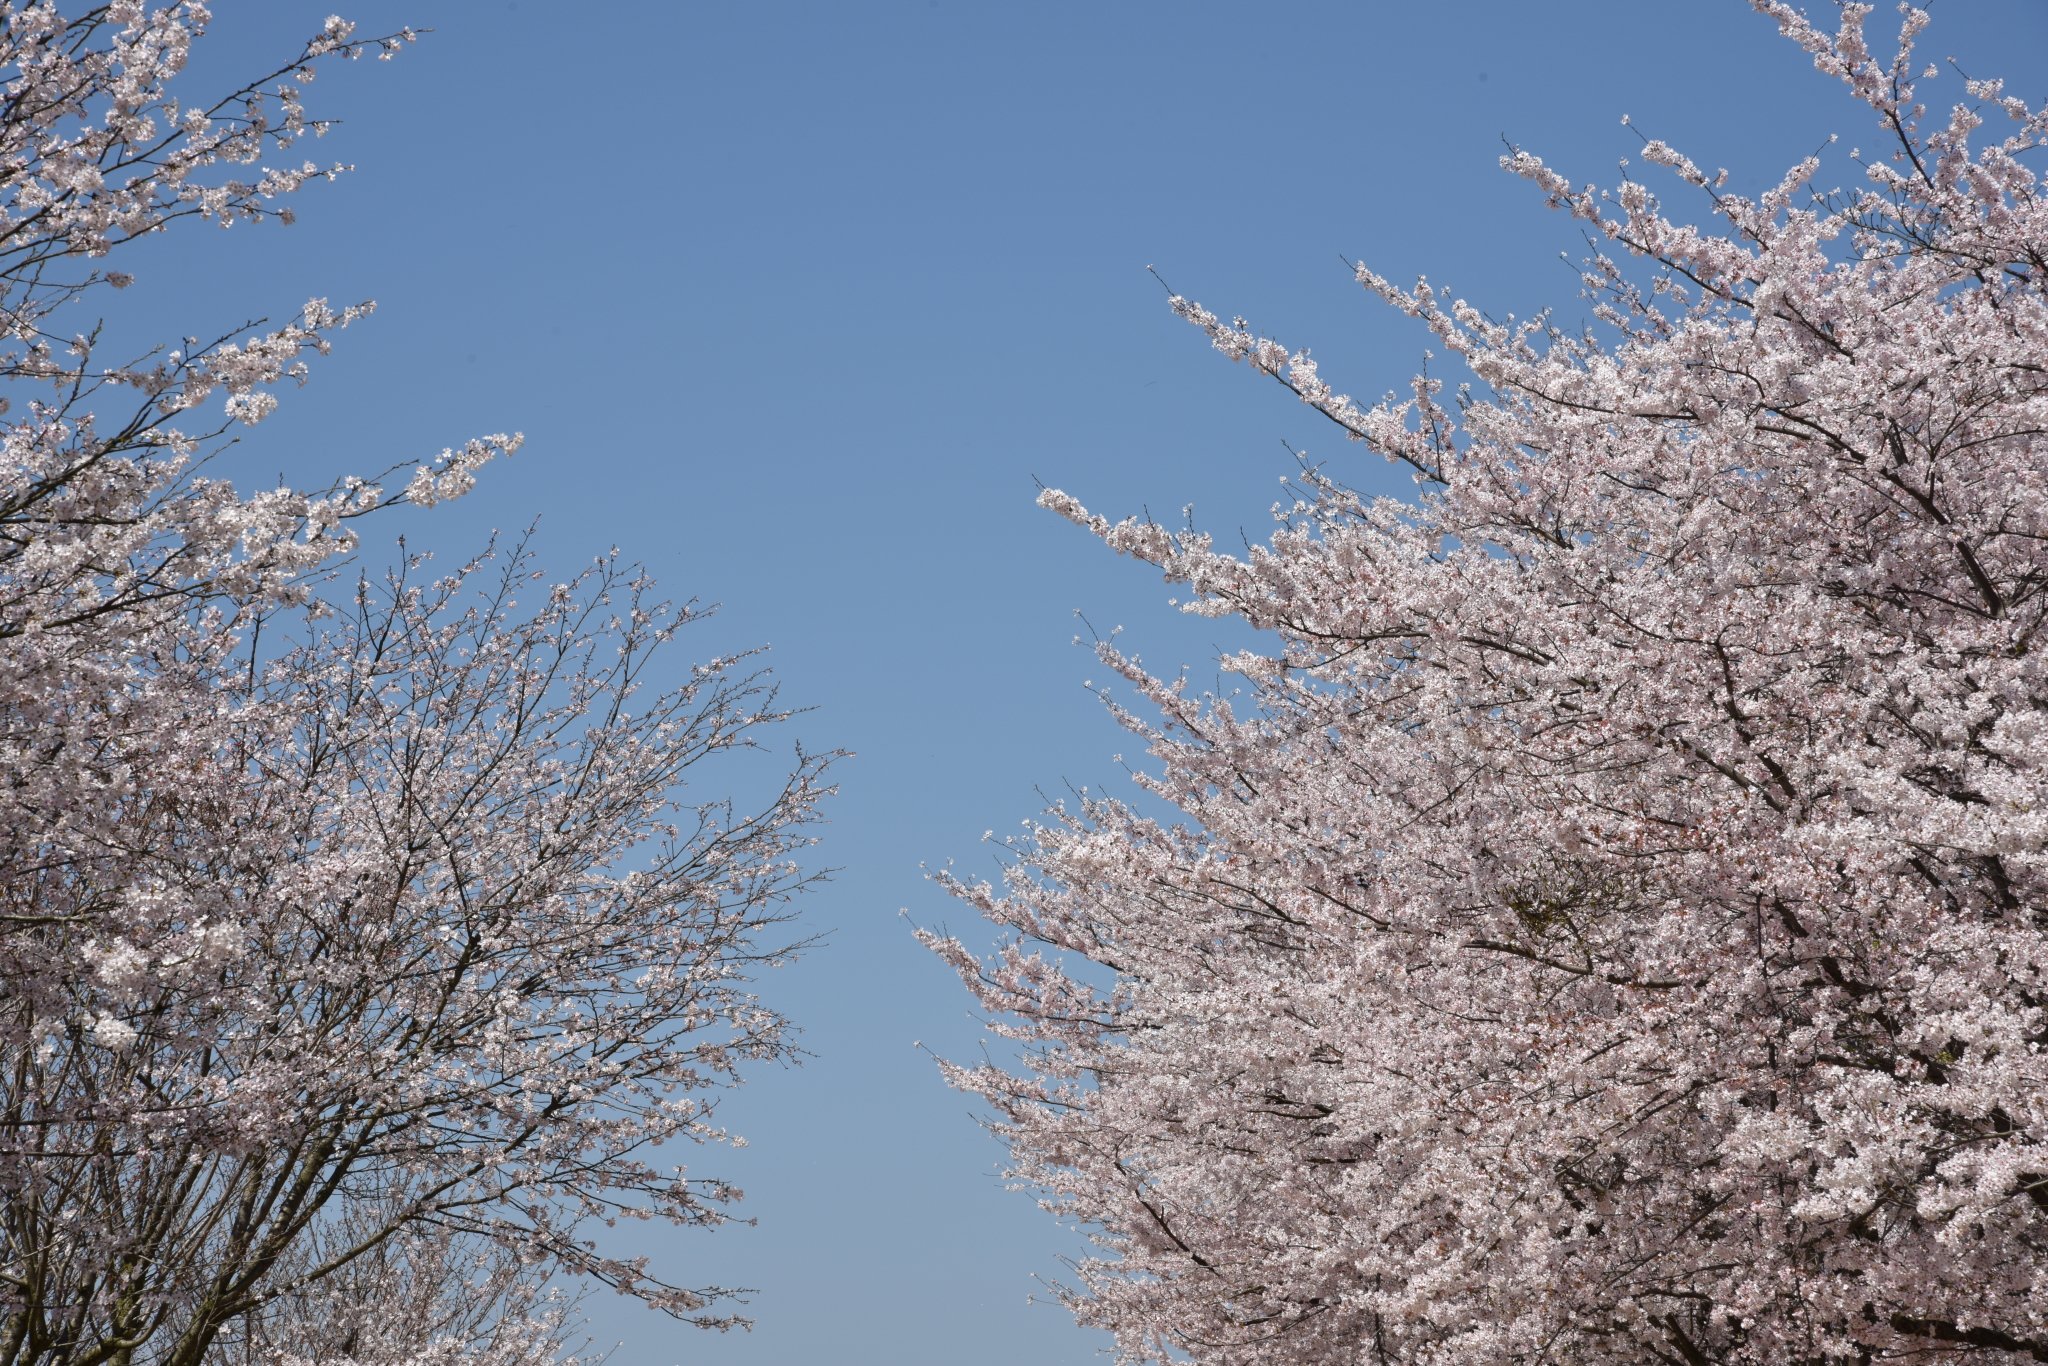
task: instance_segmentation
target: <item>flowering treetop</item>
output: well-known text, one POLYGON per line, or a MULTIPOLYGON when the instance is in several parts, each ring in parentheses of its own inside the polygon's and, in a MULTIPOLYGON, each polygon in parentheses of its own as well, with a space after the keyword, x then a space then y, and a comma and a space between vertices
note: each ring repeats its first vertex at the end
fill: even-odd
POLYGON ((1157 760, 1141 782, 1179 821, 1105 798, 1058 810, 1021 843, 1007 885, 951 884, 1012 934, 991 958, 933 936, 1027 1061, 948 1071, 993 1106, 1021 1177, 1101 1236, 1070 1300, 1132 1360, 1769 1363, 2048 1356, 2048 680, 2040 638, 2048 559, 2048 209, 2039 168, 2048 115, 1978 79, 1949 110, 1929 113, 1910 8, 1893 58, 1872 53, 1860 4, 1829 31, 1776 0, 1756 5, 1874 114, 1887 147, 1850 191, 1820 193, 1813 158, 1753 199, 1654 140, 1643 154, 1703 208, 1704 225, 1673 214, 1647 183, 1582 188, 1522 150, 1503 161, 1607 244, 1584 271, 1597 325, 1577 334, 1357 271, 1363 286, 1426 324, 1473 380, 1452 393, 1434 376, 1373 407, 1336 393, 1306 354, 1176 296, 1175 311, 1418 480, 1414 500, 1366 499, 1314 468, 1268 544, 1227 555, 1201 533, 1100 517, 1057 489, 1040 501, 1195 591, 1189 608, 1270 629, 1277 643, 1229 657, 1250 699, 1200 698, 1108 644, 1101 651, 1140 699, 1117 710, 1157 760))
POLYGON ((786 903, 817 876, 802 864, 830 756, 801 752, 755 810, 687 788, 697 766, 753 747, 788 714, 753 655, 707 660, 664 686, 651 659, 709 609, 667 602, 615 556, 551 580, 520 546, 436 573, 421 556, 348 592, 332 573, 365 512, 457 496, 518 436, 494 434, 324 490, 240 492, 203 471, 214 438, 271 412, 276 389, 368 309, 311 302, 294 319, 109 365, 64 320, 128 279, 99 261, 178 222, 287 219, 279 200, 339 168, 262 163, 313 132, 298 95, 318 63, 397 50, 411 33, 367 41, 334 18, 283 68, 208 105, 181 103, 170 88, 209 15, 191 0, 154 10, 119 2, 67 17, 47 4, 0 4, 0 377, 10 396, 0 427, 0 1209, 0 1363, 191 1365, 221 1358, 507 1365, 552 1360, 563 1334, 539 1287, 560 1270, 588 1276, 709 1327, 736 1323, 723 1288, 674 1286, 641 1261, 604 1256, 583 1230, 625 1216, 716 1226, 739 1192, 653 1154, 664 1141, 727 1142, 713 1109, 747 1064, 791 1055, 788 1024, 756 998, 749 977, 797 949, 786 903))

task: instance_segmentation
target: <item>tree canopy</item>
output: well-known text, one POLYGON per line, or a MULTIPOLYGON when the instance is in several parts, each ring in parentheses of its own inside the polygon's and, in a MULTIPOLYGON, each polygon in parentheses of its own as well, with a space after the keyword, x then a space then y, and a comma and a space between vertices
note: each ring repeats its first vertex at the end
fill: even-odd
POLYGON ((1188 611, 1240 618, 1272 641, 1228 657, 1244 695, 1204 696, 1103 643, 1133 699, 1112 704, 1153 756, 1136 802, 1090 796, 1059 807, 1020 842, 1003 884, 947 881, 1009 934, 993 955, 933 934, 1021 1061, 947 1068, 952 1082, 989 1103, 1018 1177, 1102 1244, 1066 1293, 1081 1321, 1111 1330, 1126 1361, 1724 1363, 2048 1359, 2048 811, 2048 682, 2040 633, 2048 596, 2048 203, 2039 169, 2048 116, 1989 80, 1944 76, 1915 50, 1928 16, 1908 9, 1893 56, 1871 50, 1863 4, 1823 29, 1780 0, 1756 4, 1877 122, 1882 147, 1850 156, 1859 185, 1829 191, 1816 155, 1753 198, 1654 139, 1640 153, 1659 179, 1587 188, 1518 149, 1502 162, 1589 231, 1587 329, 1511 317, 1358 268, 1363 287, 1423 323, 1470 377, 1453 390, 1434 372, 1376 406, 1336 393, 1308 355, 1176 296, 1179 314, 1418 481, 1413 499, 1366 498, 1312 465, 1269 542, 1228 554, 1197 530, 1102 518, 1059 489, 1040 501, 1193 591, 1188 611))
POLYGON ((652 1154, 662 1142, 720 1143, 715 1100, 748 1066, 793 1054, 787 1021, 755 997, 751 976, 801 947, 787 905, 817 874, 802 862, 831 756, 801 752, 754 809, 696 789, 699 766, 757 746, 788 717, 757 655, 717 658, 663 675, 670 640, 709 609, 668 602, 616 556, 553 579, 516 543, 441 571, 414 554, 387 575, 346 571, 358 519, 383 507, 453 498, 518 437, 496 434, 322 490, 239 492, 206 468, 228 429, 259 423, 333 333, 368 311, 312 301, 292 321, 109 363, 93 330, 68 330, 130 278, 102 264, 141 238, 183 224, 287 218, 283 197, 338 168, 251 169, 318 130, 299 97, 315 66, 400 49, 411 33, 365 40, 336 18, 277 70, 206 104, 172 93, 207 9, 0 5, 0 377, 10 404, 0 430, 0 1358, 10 1366, 292 1361, 500 1365, 554 1360, 565 1339, 551 1276, 593 1278, 706 1327, 736 1322, 727 1289, 672 1286, 642 1262, 605 1256, 585 1230, 623 1216, 717 1226, 739 1192, 652 1154))

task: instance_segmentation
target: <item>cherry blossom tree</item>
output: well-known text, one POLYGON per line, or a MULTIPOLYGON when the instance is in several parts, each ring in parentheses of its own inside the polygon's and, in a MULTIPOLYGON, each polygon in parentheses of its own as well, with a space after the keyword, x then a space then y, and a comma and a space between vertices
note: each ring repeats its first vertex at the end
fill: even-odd
POLYGON ((2048 204, 2040 171, 2048 117, 1987 80, 1949 78, 1914 54, 1927 15, 1907 9, 1895 57, 1872 52, 1860 4, 1821 27, 1781 0, 1755 4, 1876 119, 1882 152, 1851 152, 1850 190, 1823 193, 1814 158, 1753 199, 1657 140, 1641 153, 1702 221, 1667 208, 1649 183, 1583 188, 1522 150, 1503 161, 1592 234, 1590 331, 1493 317, 1457 298, 1357 271, 1366 289, 1422 322, 1471 375, 1453 392, 1432 375, 1374 407, 1336 393, 1309 357, 1176 296, 1175 311, 1419 482, 1413 499, 1367 498, 1309 467, 1269 543, 1229 555, 1197 531, 1099 517, 1057 489, 1041 502, 1191 590, 1190 612, 1241 618, 1274 642, 1227 658, 1241 693, 1205 697, 1113 646, 1100 653, 1136 698, 1111 704, 1151 752, 1136 801, 1084 796, 1035 825, 1001 885, 947 881, 1008 933, 991 955, 934 934, 1020 1061, 947 1068, 952 1082, 988 1102, 1022 1181, 1100 1242, 1066 1298, 1132 1362, 1767 1363, 2048 1360, 2048 654, 2048 204), (1945 108, 1922 102, 1930 82, 1961 79, 1945 108))
POLYGON ((294 320, 109 364, 84 318, 128 277, 101 264, 133 241, 188 219, 226 223, 289 218, 281 199, 340 168, 264 166, 323 126, 306 118, 299 91, 322 64, 399 50, 411 33, 366 40, 335 18, 283 67, 211 104, 182 103, 170 86, 209 16, 190 1, 161 8, 0 3, 0 381, 8 385, 0 454, 0 1362, 79 1365, 219 1361, 502 1366, 554 1360, 567 1343, 567 1308, 544 1288, 558 1274, 597 1280, 706 1327, 737 1323, 726 1289, 671 1286, 642 1262, 605 1257, 586 1229, 625 1217, 717 1226, 739 1191, 654 1158, 663 1142, 722 1143, 714 1104, 747 1065, 791 1056, 787 1022, 755 998, 749 978, 802 946, 787 922, 831 755, 798 754, 750 807, 689 790, 698 764, 755 747, 788 715, 756 655, 715 658, 662 682, 668 642, 708 610, 661 601, 644 575, 610 556, 558 582, 516 544, 441 572, 415 554, 387 576, 342 577, 361 515, 457 496, 516 436, 482 436, 424 463, 311 491, 238 492, 205 466, 228 427, 258 423, 334 332, 368 311, 313 301, 294 320))

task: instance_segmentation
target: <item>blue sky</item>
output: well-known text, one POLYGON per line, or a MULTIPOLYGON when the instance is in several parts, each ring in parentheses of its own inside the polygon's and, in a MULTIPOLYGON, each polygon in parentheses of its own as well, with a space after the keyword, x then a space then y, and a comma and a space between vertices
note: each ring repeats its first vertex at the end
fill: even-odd
MULTIPOLYGON (((1426 340, 1351 284, 1342 256, 1404 281, 1418 273, 1497 312, 1578 314, 1575 231, 1496 165, 1503 134, 1580 180, 1609 180, 1637 142, 1620 115, 1755 189, 1833 132, 1875 146, 1872 120, 1739 0, 1297 4, 747 4, 371 0, 348 11, 369 33, 409 23, 437 30, 396 62, 328 70, 308 93, 311 110, 346 122, 316 149, 360 168, 300 197, 296 228, 179 233, 141 255, 123 326, 168 338, 292 312, 309 294, 381 305, 225 463, 245 477, 312 483, 427 455, 477 432, 523 429, 527 448, 458 504, 369 527, 365 559, 389 559, 395 534, 454 555, 538 517, 541 559, 565 572, 617 543, 674 593, 724 604, 673 661, 767 641, 808 746, 852 749, 822 855, 841 871, 804 912, 826 945, 763 989, 804 1027, 813 1062, 750 1084, 723 1111, 752 1146, 695 1165, 745 1184, 758 1226, 706 1234, 635 1231, 674 1280, 759 1286, 752 1334, 702 1337, 611 1297, 593 1298, 594 1334, 621 1362, 1049 1365, 1094 1360, 1104 1343, 1030 1295, 1080 1244, 999 1180, 1000 1151, 914 1043, 957 1057, 980 1046, 965 995, 898 916, 986 937, 921 879, 927 862, 992 869, 982 832, 1012 830, 1066 784, 1121 786, 1111 755, 1131 747, 1083 687, 1093 659, 1072 646, 1078 608, 1162 668, 1204 668, 1225 628, 1174 616, 1156 579, 1032 504, 1037 478, 1108 514, 1194 512, 1218 536, 1261 535, 1294 444, 1364 488, 1407 488, 1275 387, 1228 365, 1168 312, 1151 264, 1180 292, 1316 352, 1327 377, 1365 398, 1406 383, 1426 340)), ((2048 94, 2048 7, 2035 0, 1943 0, 1923 51, 2048 94)), ((191 80, 243 75, 318 27, 324 6, 223 0, 191 80)))

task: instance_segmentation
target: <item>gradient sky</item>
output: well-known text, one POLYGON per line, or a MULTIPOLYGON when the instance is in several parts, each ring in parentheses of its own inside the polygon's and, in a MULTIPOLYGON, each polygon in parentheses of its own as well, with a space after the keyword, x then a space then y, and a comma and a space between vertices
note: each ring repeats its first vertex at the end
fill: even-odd
MULTIPOLYGON (((1577 232, 1495 164, 1505 135, 1580 180, 1608 180, 1638 141, 1619 116, 1755 190, 1834 131, 1876 147, 1874 121, 1739 0, 1467 0, 1463 3, 577 3, 369 0, 348 10, 368 34, 408 23, 436 30, 396 62, 327 70, 307 94, 312 113, 346 121, 316 150, 360 169, 300 196, 296 228, 177 233, 141 253, 118 325, 148 342, 293 312, 308 295, 381 304, 223 464, 244 478, 312 483, 422 457, 477 432, 523 429, 528 445, 462 502, 366 527, 366 561, 388 561, 396 534, 453 556, 539 517, 539 555, 563 574, 617 543, 675 593, 724 604, 672 661, 767 641, 807 746, 851 748, 821 858, 841 871, 803 912, 823 946, 762 986, 817 1056, 734 1093, 722 1113, 750 1148, 674 1158, 744 1184, 757 1226, 706 1234, 643 1229, 613 1245, 649 1251, 671 1280, 756 1286, 751 1334, 701 1336, 608 1295, 591 1299, 594 1337, 621 1363, 1051 1366, 1095 1360, 1105 1343, 1032 1294, 1081 1243, 1000 1181, 1001 1151, 917 1047, 969 1057, 981 1036, 959 983, 913 943, 907 920, 989 936, 922 879, 924 863, 994 870, 982 832, 1013 830, 1066 785, 1124 786, 1112 755, 1131 747, 1084 688, 1093 658, 1072 646, 1078 608, 1162 668, 1205 668, 1227 628, 1174 615, 1156 578, 1032 505, 1037 478, 1109 514, 1194 512, 1218 536, 1262 536, 1294 444, 1362 488, 1409 488, 1276 387, 1226 363, 1169 313, 1148 264, 1184 294, 1316 353, 1328 378, 1364 399, 1406 384, 1426 339, 1350 283, 1346 256, 1519 315, 1549 304, 1575 321, 1577 232)), ((1937 0, 1924 53, 2048 94, 2048 5, 2039 0, 1937 0)), ((222 0, 187 91, 248 74, 316 29, 328 2, 222 0)))

